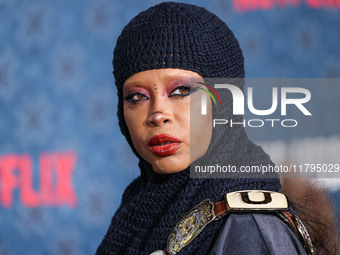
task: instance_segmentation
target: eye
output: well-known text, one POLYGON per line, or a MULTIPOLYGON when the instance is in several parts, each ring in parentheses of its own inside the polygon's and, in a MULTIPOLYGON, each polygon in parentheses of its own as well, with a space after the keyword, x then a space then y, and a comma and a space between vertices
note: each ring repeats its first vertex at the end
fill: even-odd
POLYGON ((187 85, 183 86, 179 86, 177 87, 171 92, 169 97, 177 96, 181 96, 183 98, 185 96, 186 96, 190 95, 191 91, 191 87, 187 85))
POLYGON ((135 92, 137 93, 133 93, 125 97, 125 100, 129 102, 129 103, 133 103, 135 104, 141 101, 144 101, 150 99, 147 96, 139 92, 135 92))

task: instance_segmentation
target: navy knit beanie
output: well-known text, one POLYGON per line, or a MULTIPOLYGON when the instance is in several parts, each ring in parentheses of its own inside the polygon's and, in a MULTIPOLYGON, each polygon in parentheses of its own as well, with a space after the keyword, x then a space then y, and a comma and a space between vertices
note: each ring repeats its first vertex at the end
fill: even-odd
MULTIPOLYGON (((117 88, 118 100, 118 117, 121 130, 136 155, 140 158, 133 145, 123 115, 123 85, 127 78, 140 71, 163 68, 177 68, 189 70, 197 72, 205 78, 244 78, 244 60, 242 52, 238 42, 233 33, 225 23, 214 14, 201 7, 189 4, 170 2, 163 2, 148 9, 140 13, 129 22, 124 28, 117 40, 114 52, 113 64, 115 81, 117 88)), ((242 88, 242 82, 237 85, 242 88)))
POLYGON ((173 2, 164 2, 148 9, 140 13, 126 25, 118 39, 114 52, 113 67, 114 65, 114 74, 118 90, 121 90, 123 84, 128 77, 140 71, 161 68, 180 68, 194 71, 205 77, 213 78, 218 77, 235 77, 240 78, 244 77, 244 61, 241 49, 233 33, 225 23, 214 14, 201 7, 193 5, 173 2))

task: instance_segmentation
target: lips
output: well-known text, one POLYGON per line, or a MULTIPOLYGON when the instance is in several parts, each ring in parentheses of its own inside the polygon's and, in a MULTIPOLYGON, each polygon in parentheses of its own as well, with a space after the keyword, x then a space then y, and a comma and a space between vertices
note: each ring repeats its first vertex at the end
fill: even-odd
POLYGON ((183 144, 181 140, 179 138, 166 134, 162 134, 160 135, 156 135, 151 138, 148 143, 148 146, 151 151, 157 155, 165 157, 165 156, 169 156, 174 154, 183 144))

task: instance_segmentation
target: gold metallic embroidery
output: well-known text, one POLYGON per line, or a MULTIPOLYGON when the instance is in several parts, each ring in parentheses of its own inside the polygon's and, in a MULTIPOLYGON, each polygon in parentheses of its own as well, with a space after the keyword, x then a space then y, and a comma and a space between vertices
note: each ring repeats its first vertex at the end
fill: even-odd
POLYGON ((167 242, 167 247, 166 249, 168 253, 172 255, 178 252, 192 241, 204 228, 208 224, 215 219, 214 203, 210 199, 206 199, 189 211, 179 222, 172 231, 169 236, 167 242))

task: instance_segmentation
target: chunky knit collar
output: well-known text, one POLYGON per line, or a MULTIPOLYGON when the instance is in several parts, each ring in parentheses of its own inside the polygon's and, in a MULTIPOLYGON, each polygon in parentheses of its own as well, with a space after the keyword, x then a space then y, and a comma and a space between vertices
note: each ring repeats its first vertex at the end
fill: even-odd
MULTIPOLYGON (((173 228, 182 217, 192 208, 204 199, 209 198, 215 202, 222 200, 225 193, 237 190, 252 189, 272 190, 276 191, 280 188, 279 179, 196 179, 190 178, 190 169, 188 168, 180 172, 168 175, 164 175, 153 172, 150 165, 144 161, 139 163, 141 170, 141 175, 128 186, 123 195, 122 203, 113 218, 107 233, 97 251, 97 254, 149 254, 154 251, 165 248, 167 238, 173 228)), ((177 254, 208 254, 214 243, 221 227, 226 219, 222 219, 211 223, 201 232, 199 236, 177 254)))

